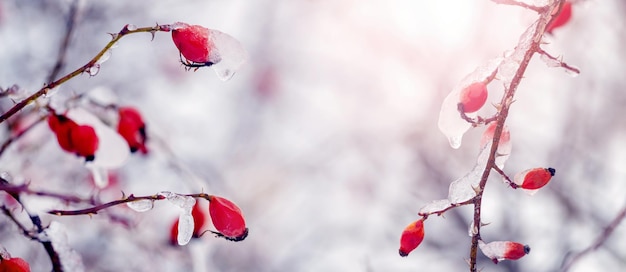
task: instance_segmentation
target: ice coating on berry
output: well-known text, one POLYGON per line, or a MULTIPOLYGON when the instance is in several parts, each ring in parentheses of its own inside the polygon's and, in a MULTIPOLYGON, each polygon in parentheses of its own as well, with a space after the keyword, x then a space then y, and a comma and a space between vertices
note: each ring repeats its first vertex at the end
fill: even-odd
POLYGON ((555 174, 555 168, 534 168, 526 170, 515 175, 514 179, 514 183, 520 187, 524 189, 529 190, 529 193, 532 194, 537 190, 541 188, 547 184, 555 174))
POLYGON ((211 49, 214 47, 212 43, 209 39, 209 31, 207 28, 197 25, 190 25, 178 22, 172 25, 172 38, 176 46, 182 55, 189 61, 197 63, 205 63, 210 62, 209 57, 211 49))
POLYGON ((485 244, 482 240, 479 240, 479 247, 485 256, 491 259, 496 264, 500 261, 507 259, 510 260, 516 260, 524 256, 530 252, 530 247, 519 243, 508 241, 496 241, 485 244))
POLYGON ((477 82, 468 86, 461 91, 460 96, 460 103, 462 104, 462 108, 465 113, 472 113, 478 111, 485 103, 487 99, 488 94, 485 82, 477 82))
MULTIPOLYGON (((502 62, 503 58, 495 58, 483 65, 478 67, 471 73, 458 83, 452 91, 446 97, 443 102, 441 108, 438 121, 438 126, 440 130, 447 138, 452 148, 458 149, 461 145, 463 136, 472 126, 472 124, 462 118, 458 105, 460 101, 461 92, 469 86, 478 82, 488 82, 489 78, 492 78, 498 67, 502 62)), ((474 118, 478 115, 474 112, 466 112, 466 116, 470 118, 474 118)))

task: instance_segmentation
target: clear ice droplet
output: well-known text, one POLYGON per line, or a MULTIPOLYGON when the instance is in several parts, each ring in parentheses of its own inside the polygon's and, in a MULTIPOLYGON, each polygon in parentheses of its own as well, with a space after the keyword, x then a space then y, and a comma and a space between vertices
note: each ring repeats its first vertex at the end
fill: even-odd
POLYGON ((145 212, 151 210, 154 206, 154 202, 153 200, 143 199, 144 200, 140 200, 126 203, 128 207, 137 212, 145 212))

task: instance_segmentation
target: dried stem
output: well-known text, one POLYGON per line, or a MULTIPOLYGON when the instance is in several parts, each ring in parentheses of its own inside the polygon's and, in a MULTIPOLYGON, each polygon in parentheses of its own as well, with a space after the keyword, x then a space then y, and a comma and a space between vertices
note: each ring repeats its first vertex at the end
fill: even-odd
POLYGON ((58 75, 65 64, 65 60, 71 39, 73 33, 77 22, 78 16, 78 9, 80 0, 75 0, 71 3, 68 15, 66 26, 66 31, 61 45, 59 49, 59 53, 55 64, 52 70, 47 78, 46 82, 50 82, 54 80, 58 75))
POLYGON ((87 72, 94 67, 105 53, 109 50, 122 38, 127 35, 137 33, 151 33, 154 38, 154 33, 160 31, 169 32, 171 28, 169 25, 157 25, 154 27, 145 27, 133 29, 129 29, 127 24, 119 33, 112 34, 112 40, 94 57, 86 64, 72 72, 52 82, 46 84, 39 90, 23 100, 19 102, 6 112, 0 116, 0 124, 19 111, 42 96, 46 94, 51 90, 79 75, 85 72, 87 72))
POLYGON ((494 165, 492 169, 494 170, 502 176, 509 184, 513 189, 516 189, 520 187, 512 181, 508 175, 507 176, 505 172, 496 165, 494 165))
POLYGON ((65 202, 80 203, 87 203, 95 205, 96 201, 92 198, 87 199, 74 196, 67 195, 56 193, 44 191, 38 191, 30 189, 28 184, 17 185, 13 185, 4 183, 0 183, 0 191, 4 191, 10 194, 15 197, 17 195, 21 193, 25 194, 41 196, 47 197, 56 198, 65 202))

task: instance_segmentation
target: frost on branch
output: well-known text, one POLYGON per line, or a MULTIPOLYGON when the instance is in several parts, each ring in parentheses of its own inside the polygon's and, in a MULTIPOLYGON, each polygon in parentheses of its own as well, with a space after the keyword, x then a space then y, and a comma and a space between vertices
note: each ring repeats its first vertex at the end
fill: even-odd
POLYGON ((168 201, 174 205, 182 209, 178 221, 178 230, 177 240, 179 245, 186 245, 191 239, 193 235, 194 229, 194 220, 192 214, 192 210, 196 202, 195 198, 170 192, 165 191, 158 194, 165 196, 168 201))
POLYGON ((478 242, 479 247, 485 256, 491 259, 496 264, 500 261, 507 259, 508 260, 515 260, 519 259, 524 256, 530 252, 530 247, 519 243, 508 241, 496 241, 485 244, 481 239, 478 242))
MULTIPOLYGON (((464 133, 472 127, 472 124, 462 118, 457 106, 460 102, 461 92, 473 84, 480 83, 486 84, 492 79, 495 74, 498 67, 503 60, 502 58, 496 58, 491 60, 486 64, 477 68, 477 69, 468 75, 462 80, 457 85, 448 95, 444 100, 441 108, 438 122, 438 126, 440 130, 448 139, 451 146, 456 149, 460 147, 464 133)), ((469 112, 465 114, 472 119, 477 116, 477 112, 469 112)))
POLYGON ((73 271, 78 272, 85 271, 81 256, 73 249, 69 246, 68 239, 65 228, 60 222, 52 221, 47 229, 45 229, 40 235, 42 236, 38 238, 42 241, 50 241, 55 251, 58 255, 62 266, 64 271, 73 271))
MULTIPOLYGON (((507 126, 505 125, 500 136, 500 140, 498 146, 496 154, 495 163, 498 168, 503 169, 511 153, 512 149, 512 143, 510 137, 510 132, 507 126)), ((494 136, 495 131, 497 124, 496 122, 491 122, 487 127, 483 133, 481 139, 480 146, 481 150, 487 147, 488 144, 492 143, 494 136)))
POLYGON ((453 204, 455 204, 470 200, 477 195, 481 178, 488 161, 490 151, 491 143, 488 143, 480 152, 476 163, 472 170, 464 176, 454 181, 450 184, 449 189, 448 200, 453 204))

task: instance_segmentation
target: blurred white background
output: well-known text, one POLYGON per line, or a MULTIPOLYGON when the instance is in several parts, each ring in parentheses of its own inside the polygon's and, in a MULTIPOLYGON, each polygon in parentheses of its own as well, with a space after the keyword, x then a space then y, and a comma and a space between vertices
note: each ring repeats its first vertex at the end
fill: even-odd
MULTIPOLYGON (((247 64, 229 81, 222 83, 211 69, 185 72, 169 33, 157 33, 153 42, 147 33, 125 36, 96 76, 82 75, 60 87, 53 100, 62 102, 72 95, 111 89, 119 104, 136 106, 145 116, 150 139, 148 156, 135 155, 117 172, 118 184, 100 194, 105 202, 125 194, 146 195, 168 190, 183 193, 207 192, 228 198, 242 207, 251 233, 244 242, 234 243, 207 235, 182 248, 168 246, 169 228, 178 215, 175 207, 160 201, 150 212, 136 213, 119 206, 96 216, 60 217, 44 215, 46 210, 71 207, 50 199, 26 198, 29 208, 43 216, 44 222, 59 221, 66 226, 70 244, 82 257, 87 271, 466 271, 470 244, 467 229, 472 216, 471 207, 461 207, 425 221, 426 239, 407 259, 398 256, 400 231, 417 217, 418 209, 432 200, 446 198, 449 183, 469 171, 475 162, 482 128, 469 131, 460 150, 453 150, 436 126, 442 100, 461 78, 488 60, 514 48, 521 33, 537 18, 535 12, 482 0, 402 1, 357 1, 353 0, 161 1, 81 1, 78 19, 61 76, 83 65, 97 53, 126 23, 144 27, 181 21, 224 31, 242 42, 250 55, 247 64), (127 219, 128 227, 110 218, 127 219)), ((480 254, 479 265, 483 271, 557 271, 568 254, 587 248, 626 204, 626 124, 623 119, 626 100, 624 73, 626 34, 624 20, 626 3, 619 0, 586 0, 575 4, 571 21, 548 38, 544 49, 583 71, 573 78, 561 69, 548 67, 535 56, 520 86, 507 123, 512 133, 513 151, 505 170, 510 175, 531 167, 555 167, 558 173, 548 186, 532 196, 507 188, 494 173, 485 193, 483 221, 492 223, 481 230, 484 240, 512 240, 531 245, 531 253, 519 261, 494 264, 480 254)), ((65 30, 68 10, 73 1, 31 1, 3 0, 0 4, 0 87, 17 84, 30 93, 40 89, 54 65, 65 30)), ((85 196, 95 193, 82 162, 62 151, 44 123, 0 157, 0 170, 32 182, 32 188, 85 196)), ((626 266, 626 224, 622 223, 603 246, 581 260, 570 271, 616 271, 626 266)), ((14 255, 28 259, 34 271, 48 271, 51 265, 41 245, 19 234, 15 225, 3 216, 0 220, 0 243, 14 255)), ((501 87, 491 84, 490 101, 500 101, 501 87)), ((5 98, 0 105, 5 112, 13 103, 5 98)))

